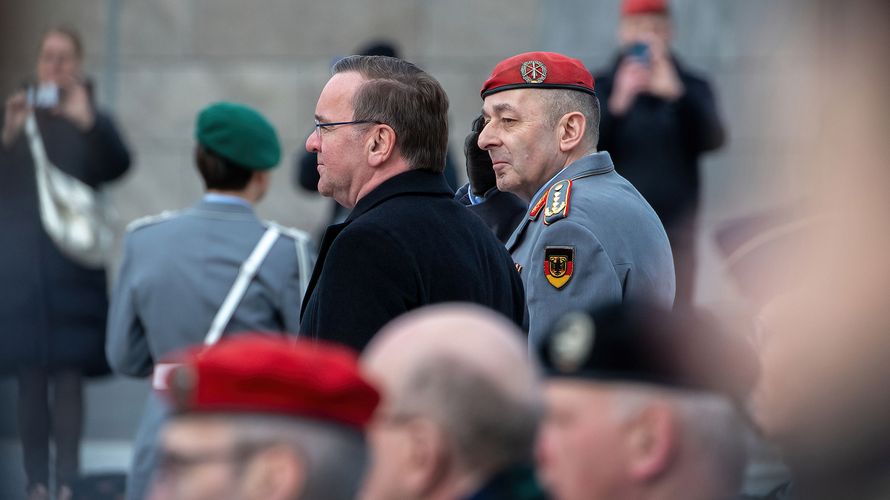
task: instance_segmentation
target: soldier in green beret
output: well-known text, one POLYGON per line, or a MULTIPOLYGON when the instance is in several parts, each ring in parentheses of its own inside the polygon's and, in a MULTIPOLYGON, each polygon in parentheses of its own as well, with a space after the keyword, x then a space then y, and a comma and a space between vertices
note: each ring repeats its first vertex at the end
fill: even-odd
MULTIPOLYGON (((111 367, 119 374, 138 377, 154 376, 156 386, 168 368, 155 362, 173 352, 195 344, 211 344, 230 331, 299 331, 299 307, 313 264, 307 234, 257 218, 253 206, 263 198, 269 186, 271 169, 278 165, 281 153, 278 137, 272 125, 257 111, 239 104, 221 102, 207 107, 197 116, 195 162, 207 191, 199 202, 185 210, 146 217, 130 224, 125 238, 123 261, 111 301, 106 350, 111 367)), ((151 396, 136 438, 133 466, 128 483, 128 499, 142 499, 156 462, 155 438, 167 412, 155 396, 151 396)))

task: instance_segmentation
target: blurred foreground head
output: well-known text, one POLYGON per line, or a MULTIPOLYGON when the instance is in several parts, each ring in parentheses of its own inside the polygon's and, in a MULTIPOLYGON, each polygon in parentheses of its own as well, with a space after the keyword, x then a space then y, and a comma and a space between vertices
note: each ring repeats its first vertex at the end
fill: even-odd
POLYGON ((424 308, 404 315, 390 323, 376 336, 363 355, 362 364, 367 374, 381 388, 383 399, 368 431, 372 452, 372 464, 362 497, 367 500, 440 498, 467 498, 496 474, 514 465, 530 461, 540 414, 538 377, 533 365, 528 361, 525 337, 507 319, 479 306, 450 304, 424 308))
POLYGON ((809 212, 820 217, 819 227, 792 253, 775 257, 776 268, 793 264, 801 267, 803 278, 795 288, 767 306, 761 317, 760 345, 764 372, 755 397, 755 416, 766 434, 781 446, 795 483, 805 489, 807 498, 887 498, 890 493, 890 363, 890 224, 890 171, 887 164, 890 157, 890 116, 886 111, 890 102, 890 70, 884 62, 890 57, 890 3, 878 0, 856 0, 840 4, 827 1, 812 2, 808 17, 812 22, 799 25, 791 35, 813 51, 804 68, 805 74, 831 76, 813 79, 792 90, 803 99, 794 123, 795 133, 810 140, 802 154, 808 155, 806 178, 801 178, 812 201, 809 212))
POLYGON ((188 351, 175 360, 183 364, 173 370, 168 378, 169 388, 162 393, 170 402, 174 413, 162 434, 160 461, 151 498, 185 500, 213 499, 346 500, 355 497, 365 465, 365 445, 362 432, 378 402, 378 393, 359 373, 355 355, 347 349, 337 346, 257 334, 249 334, 222 341, 215 346, 188 351))
POLYGON ((568 315, 548 334, 539 350, 547 376, 545 387, 547 414, 538 443, 539 473, 555 498, 561 500, 682 498, 687 500, 729 498, 738 491, 745 463, 745 426, 738 409, 757 377, 756 358, 746 339, 727 335, 700 314, 673 312, 639 305, 625 304, 595 311, 568 315))

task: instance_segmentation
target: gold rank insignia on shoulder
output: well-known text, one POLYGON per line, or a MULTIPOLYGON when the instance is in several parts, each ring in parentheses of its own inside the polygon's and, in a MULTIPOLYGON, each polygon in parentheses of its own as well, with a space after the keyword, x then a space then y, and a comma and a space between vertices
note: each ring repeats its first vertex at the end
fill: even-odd
POLYGON ((557 183, 549 190, 547 199, 544 205, 544 224, 549 225, 568 216, 569 208, 570 195, 572 184, 572 180, 564 180, 557 183))
POLYGON ((552 246, 545 247, 544 266, 544 273, 547 280, 555 288, 560 289, 566 285, 571 278, 573 273, 574 255, 574 247, 552 246))

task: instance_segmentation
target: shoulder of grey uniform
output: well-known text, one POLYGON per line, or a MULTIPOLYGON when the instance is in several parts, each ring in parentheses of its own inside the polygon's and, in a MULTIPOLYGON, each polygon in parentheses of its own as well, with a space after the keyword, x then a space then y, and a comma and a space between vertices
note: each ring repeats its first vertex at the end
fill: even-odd
POLYGON ((177 215, 180 211, 166 210, 158 214, 146 216, 133 220, 127 225, 126 230, 128 232, 132 232, 142 228, 157 224, 171 219, 177 215))

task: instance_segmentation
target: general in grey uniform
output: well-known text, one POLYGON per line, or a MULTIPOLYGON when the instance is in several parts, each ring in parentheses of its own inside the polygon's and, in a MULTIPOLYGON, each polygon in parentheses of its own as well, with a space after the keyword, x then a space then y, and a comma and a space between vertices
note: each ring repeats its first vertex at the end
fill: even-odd
POLYGON ((616 173, 608 152, 596 152, 599 105, 594 93, 593 80, 580 61, 556 53, 532 52, 511 57, 498 64, 482 88, 484 127, 478 136, 478 146, 490 154, 499 190, 511 192, 530 203, 526 216, 506 243, 525 285, 530 341, 532 345, 565 313, 634 299, 654 302, 670 308, 674 300, 675 280, 671 251, 663 226, 649 204, 629 182, 616 173))
MULTIPOLYGON (((196 133, 198 142, 196 160, 207 189, 204 198, 193 206, 180 212, 145 218, 131 224, 126 235, 123 262, 111 301, 108 322, 107 354, 111 367, 119 374, 142 377, 152 374, 156 362, 175 351, 203 342, 218 311, 232 288, 240 269, 272 223, 262 221, 254 214, 253 205, 261 199, 268 185, 269 170, 278 164, 280 153, 279 143, 273 127, 256 112, 240 105, 221 103, 209 107, 199 115, 196 133)), ((257 331, 279 331, 298 332, 300 303, 313 264, 307 234, 275 225, 280 234, 268 250, 224 328, 224 332, 257 331)), ((154 467, 156 434, 166 415, 166 408, 151 395, 136 438, 134 461, 128 486, 128 498, 136 499, 144 497, 154 467)))

